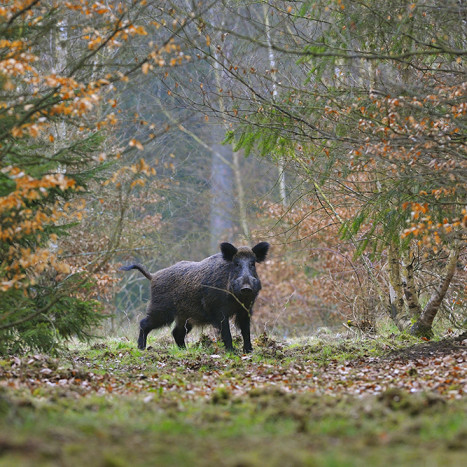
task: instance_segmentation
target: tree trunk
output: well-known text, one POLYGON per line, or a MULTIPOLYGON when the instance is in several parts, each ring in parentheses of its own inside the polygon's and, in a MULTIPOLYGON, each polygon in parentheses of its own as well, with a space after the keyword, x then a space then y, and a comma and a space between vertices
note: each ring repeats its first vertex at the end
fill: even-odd
MULTIPOLYGON (((250 233, 247 220, 245 197, 239 157, 239 153, 233 152, 232 146, 219 144, 223 140, 228 129, 223 123, 219 123, 218 129, 214 134, 211 181, 211 250, 217 253, 219 241, 230 240, 233 233, 234 221, 233 223, 234 201, 238 202, 238 217, 243 234, 248 241, 250 240, 250 233), (216 157, 216 154, 222 154, 222 158, 216 157)), ((216 48, 212 47, 214 62, 215 81, 218 89, 229 87, 229 81, 221 64, 223 57, 217 52, 216 48)), ((225 105, 224 100, 221 95, 218 100, 218 107, 221 114, 225 113, 225 105)))
POLYGON ((246 206, 245 199, 240 162, 240 156, 239 152, 233 152, 233 169, 235 177, 236 186, 236 190, 238 205, 238 209, 240 224, 242 232, 248 244, 251 239, 248 223, 246 206))
POLYGON ((399 249, 395 243, 391 242, 388 249, 389 286, 390 296, 389 314, 400 331, 402 331, 408 327, 410 321, 405 308, 404 297, 401 277, 399 260, 400 258, 399 249))
POLYGON ((433 293, 430 299, 420 317, 410 329, 410 334, 417 336, 429 338, 433 336, 432 325, 451 282, 456 270, 457 262, 459 256, 460 250, 458 247, 453 247, 450 251, 444 273, 444 277, 440 285, 433 293))
POLYGON ((418 291, 415 283, 414 274, 414 258, 413 251, 409 245, 409 249, 402 254, 402 263, 403 267, 402 270, 403 280, 404 296, 409 315, 411 320, 419 318, 422 312, 418 297, 418 291))
MULTIPOLYGON (((211 250, 212 254, 218 251, 220 242, 230 240, 233 229, 232 215, 233 207, 233 175, 231 165, 224 163, 223 159, 230 161, 232 156, 231 146, 219 144, 212 144, 213 151, 211 161, 211 193, 210 226, 211 250), (222 158, 217 157, 217 154, 221 154, 222 158)), ((213 132, 214 139, 218 141, 221 140, 223 132, 223 126, 220 126, 218 130, 213 132)))
MULTIPOLYGON (((68 23, 66 18, 65 18, 58 22, 57 27, 51 30, 52 50, 52 72, 58 75, 64 75, 67 65, 67 52, 68 30, 68 23)), ((59 119, 52 128, 54 140, 53 146, 55 154, 62 148, 66 141, 67 131, 65 120, 59 119)), ((60 167, 58 170, 63 171, 60 167)))
MULTIPOLYGON (((269 64, 271 72, 272 82, 272 91, 273 103, 276 99, 278 94, 277 88, 277 84, 276 62, 273 47, 272 49, 271 30, 268 12, 266 5, 263 3, 264 22, 265 26, 266 38, 268 49, 269 64)), ((285 208, 287 205, 287 198, 285 176, 285 162, 283 158, 279 156, 278 161, 278 167, 279 187, 281 202, 285 208)))

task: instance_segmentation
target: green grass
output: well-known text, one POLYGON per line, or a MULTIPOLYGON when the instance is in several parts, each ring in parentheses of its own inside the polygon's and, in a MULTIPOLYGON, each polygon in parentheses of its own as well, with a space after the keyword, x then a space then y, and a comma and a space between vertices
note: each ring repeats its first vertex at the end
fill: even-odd
POLYGON ((206 401, 163 404, 155 400, 145 403, 138 397, 119 396, 83 398, 70 405, 66 400, 32 402, 28 396, 16 397, 9 400, 9 410, 3 417, 0 447, 2 454, 0 465, 151 465, 234 465, 297 465, 305 463, 311 465, 386 465, 389 457, 401 465, 408 465, 417 460, 426 460, 429 465, 437 465, 437 459, 448 465, 459 465, 466 452, 463 441, 467 435, 467 425, 464 414, 465 404, 457 402, 413 416, 408 409, 388 409, 383 401, 373 397, 364 401, 348 397, 340 399, 310 395, 295 396, 266 391, 259 391, 241 399, 219 394, 206 401))
POLYGON ((320 381, 337 368, 363 361, 362 366, 371 365, 365 359, 386 355, 395 348, 402 348, 404 343, 375 340, 315 340, 292 346, 259 336, 253 355, 228 354, 216 343, 203 340, 182 351, 167 342, 152 343, 152 350, 141 352, 132 343, 124 340, 108 340, 88 347, 80 346, 57 359, 24 357, 19 366, 11 358, 0 361, 6 379, 13 383, 20 381, 16 388, 0 385, 0 466, 151 466, 155 465, 200 466, 259 466, 310 465, 327 466, 396 465, 463 465, 467 451, 467 403, 465 398, 454 400, 429 392, 413 394, 393 386, 378 395, 354 396, 344 388, 350 383, 337 373, 333 383, 339 390, 323 393, 303 389, 301 385, 315 377, 320 381), (41 379, 44 375, 57 376, 51 383, 41 379), (291 368, 297 369, 297 379, 292 381, 294 373, 287 373, 291 368), (74 383, 60 385, 60 380, 74 383))

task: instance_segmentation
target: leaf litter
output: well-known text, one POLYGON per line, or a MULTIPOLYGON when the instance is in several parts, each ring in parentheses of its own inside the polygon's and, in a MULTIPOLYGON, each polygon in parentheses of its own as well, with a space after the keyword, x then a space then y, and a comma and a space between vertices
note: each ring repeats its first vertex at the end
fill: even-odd
POLYGON ((376 349, 362 346, 355 342, 340 344, 332 355, 322 356, 324 346, 317 344, 290 347, 267 336, 260 336, 256 342, 257 352, 246 355, 228 355, 214 343, 215 348, 196 347, 192 350, 173 352, 171 346, 165 348, 160 345, 143 353, 131 347, 115 350, 103 348, 100 344, 89 351, 71 351, 65 356, 56 359, 43 355, 4 358, 0 366, 0 386, 18 389, 28 389, 32 394, 44 388, 61 388, 78 397, 91 394, 144 394, 155 389, 161 394, 177 393, 183 399, 210 398, 219 385, 237 396, 242 396, 254 389, 268 387, 280 387, 283 392, 327 394, 332 395, 377 395, 392 388, 397 388, 411 393, 432 392, 446 398, 460 398, 467 394, 467 339, 461 342, 449 341, 418 344, 408 348, 376 356, 370 354, 376 349), (342 354, 341 348, 354 350, 360 346, 359 352, 342 354))
POLYGON ((398 465, 413 465, 414 458, 421 462, 448 459, 453 465, 466 454, 467 340, 401 344, 370 340, 317 340, 293 345, 262 334, 255 341, 253 354, 229 354, 216 342, 204 337, 183 351, 162 340, 143 352, 126 342, 101 342, 90 347, 71 350, 55 359, 41 354, 0 359, 0 466, 2 452, 16 465, 74 465, 75 460, 90 465, 152 465, 156 457, 163 464, 192 465, 265 465, 302 465, 308 463, 322 465, 359 465, 363 458, 372 465, 386 465, 389 459, 398 465), (183 435, 183 447, 178 444, 183 435))

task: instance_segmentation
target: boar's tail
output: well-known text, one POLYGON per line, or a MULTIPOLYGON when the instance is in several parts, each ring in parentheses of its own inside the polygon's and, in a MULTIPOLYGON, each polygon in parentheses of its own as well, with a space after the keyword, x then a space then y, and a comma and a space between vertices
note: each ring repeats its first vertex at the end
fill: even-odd
POLYGON ((136 264, 132 264, 134 265, 124 266, 123 266, 119 269, 121 270, 128 271, 134 269, 136 269, 140 271, 147 279, 152 280, 152 276, 143 266, 136 264))

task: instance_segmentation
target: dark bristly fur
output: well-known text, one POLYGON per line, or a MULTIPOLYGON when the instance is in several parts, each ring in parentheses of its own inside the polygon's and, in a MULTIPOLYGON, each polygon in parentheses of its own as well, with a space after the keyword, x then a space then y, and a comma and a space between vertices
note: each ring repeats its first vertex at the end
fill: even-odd
POLYGON ((253 305, 261 288, 261 284, 256 272, 255 264, 265 260, 269 247, 268 242, 262 242, 253 247, 235 247, 229 243, 220 244, 221 252, 198 262, 182 261, 151 275, 143 266, 136 264, 120 268, 127 271, 135 268, 151 281, 151 297, 147 310, 147 315, 140 323, 140 332, 138 343, 139 349, 145 349, 147 336, 151 330, 169 325, 175 320, 175 326, 172 332, 175 341, 179 347, 185 347, 185 336, 189 333, 193 326, 210 324, 219 330, 226 348, 233 351, 229 320, 233 316, 241 331, 244 344, 243 348, 245 352, 251 352, 250 323, 253 305))

